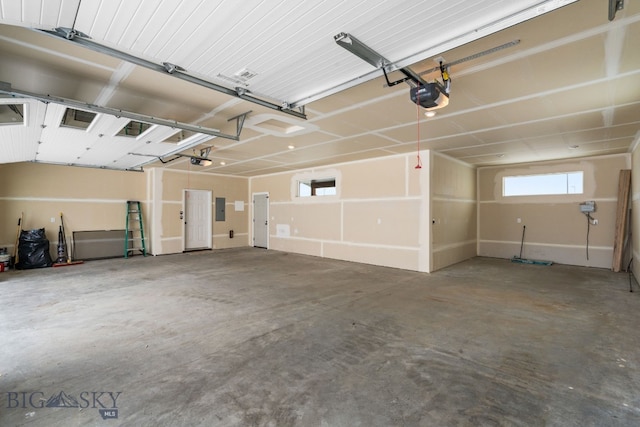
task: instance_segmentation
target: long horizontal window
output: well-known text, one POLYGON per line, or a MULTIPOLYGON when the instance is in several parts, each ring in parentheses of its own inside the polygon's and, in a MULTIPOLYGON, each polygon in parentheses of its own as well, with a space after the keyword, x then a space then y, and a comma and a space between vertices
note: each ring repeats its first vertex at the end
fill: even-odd
POLYGON ((508 176, 503 178, 503 197, 515 196, 548 195, 579 194, 583 194, 583 171, 573 172, 542 174, 532 175, 508 176))

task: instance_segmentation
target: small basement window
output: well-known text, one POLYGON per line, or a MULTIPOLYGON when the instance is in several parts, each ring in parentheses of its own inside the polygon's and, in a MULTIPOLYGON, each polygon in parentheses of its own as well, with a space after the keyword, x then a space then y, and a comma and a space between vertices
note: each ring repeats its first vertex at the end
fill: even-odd
POLYGON ((132 120, 119 131, 117 135, 120 136, 136 137, 142 134, 152 126, 147 123, 132 120))
POLYGON ((308 180, 298 181, 298 197, 322 196, 335 195, 337 194, 336 187, 336 183, 335 178, 325 178, 327 179, 308 180))
POLYGON ((16 125, 24 123, 24 104, 0 104, 0 125, 16 125))
POLYGON ((583 194, 583 171, 578 172, 572 172, 541 174, 533 175, 507 176, 503 178, 503 196, 507 197, 514 196, 553 195, 583 194))
POLYGON ((67 108, 61 122, 60 127, 69 127, 79 129, 86 129, 89 127, 96 115, 96 113, 73 109, 71 108, 67 108))

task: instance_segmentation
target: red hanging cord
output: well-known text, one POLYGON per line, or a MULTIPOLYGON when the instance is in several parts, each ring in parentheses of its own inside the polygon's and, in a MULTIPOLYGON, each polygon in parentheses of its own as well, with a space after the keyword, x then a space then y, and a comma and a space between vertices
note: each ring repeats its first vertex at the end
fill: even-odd
POLYGON ((419 96, 420 94, 419 89, 416 94, 416 100, 417 122, 417 164, 414 169, 421 169, 422 165, 420 153, 420 113, 419 96))

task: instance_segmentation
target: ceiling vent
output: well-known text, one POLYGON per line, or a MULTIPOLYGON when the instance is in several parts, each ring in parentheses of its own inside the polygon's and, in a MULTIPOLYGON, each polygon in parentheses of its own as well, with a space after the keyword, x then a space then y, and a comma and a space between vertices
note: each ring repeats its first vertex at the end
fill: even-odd
POLYGON ((257 73, 253 71, 246 68, 244 68, 233 75, 234 78, 242 82, 247 82, 257 76, 257 73))
POLYGON ((231 76, 227 76, 222 74, 218 74, 217 77, 234 83, 236 84, 240 84, 246 87, 249 86, 249 81, 259 75, 255 72, 246 68, 245 67, 231 76))

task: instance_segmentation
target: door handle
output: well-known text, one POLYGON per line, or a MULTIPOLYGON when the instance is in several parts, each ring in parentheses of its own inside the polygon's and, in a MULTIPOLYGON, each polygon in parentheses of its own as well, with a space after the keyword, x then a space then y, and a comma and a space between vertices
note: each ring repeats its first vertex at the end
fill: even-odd
POLYGON ((269 224, 267 223, 269 222, 265 221, 265 226, 269 224))

